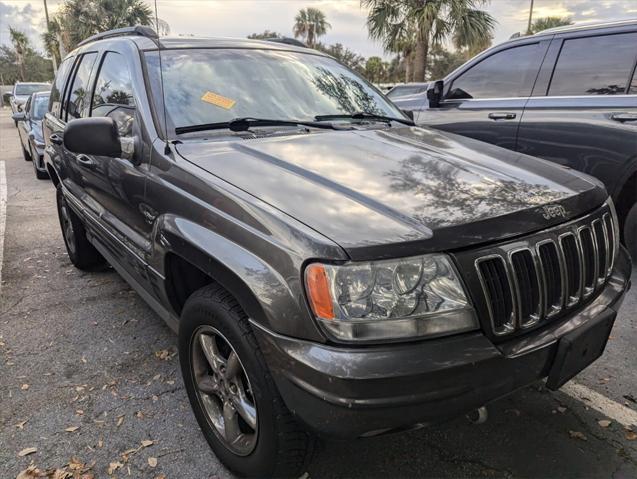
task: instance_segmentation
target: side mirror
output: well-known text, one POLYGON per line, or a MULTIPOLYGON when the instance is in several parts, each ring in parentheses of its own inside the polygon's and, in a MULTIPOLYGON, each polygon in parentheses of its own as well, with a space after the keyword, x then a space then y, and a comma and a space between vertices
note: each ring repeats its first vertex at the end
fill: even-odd
POLYGON ((119 133, 115 122, 112 118, 104 117, 96 117, 92 118, 87 118, 75 119, 68 122, 64 130, 63 138, 64 146, 69 151, 80 154, 111 157, 121 157, 122 151, 119 133))
POLYGON ((427 96, 429 103, 429 107, 434 108, 438 107, 443 97, 444 83, 441 79, 431 83, 427 90, 427 96))
POLYGON ((412 110, 408 110, 402 109, 401 111, 408 117, 413 121, 414 121, 414 113, 412 110))
POLYGON ((12 115, 12 119, 15 121, 25 121, 26 119, 26 114, 23 112, 17 112, 13 114, 12 115))
POLYGON ((8 92, 3 95, 3 100, 5 103, 9 103, 11 98, 13 97, 13 94, 9 92, 8 92))

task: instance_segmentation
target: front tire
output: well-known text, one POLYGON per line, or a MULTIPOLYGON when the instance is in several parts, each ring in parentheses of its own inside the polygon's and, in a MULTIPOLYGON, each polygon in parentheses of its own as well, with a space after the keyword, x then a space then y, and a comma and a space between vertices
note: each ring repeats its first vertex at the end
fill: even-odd
POLYGON ((61 187, 59 185, 56 190, 57 207, 59 219, 63 237, 69 258, 75 267, 82 270, 89 270, 103 263, 104 259, 101 255, 88 240, 86 236, 86 231, 80 219, 70 208, 65 198, 61 187))
POLYGON ((233 297, 220 286, 213 284, 204 287, 191 295, 183 308, 179 332, 179 354, 183 377, 193 411, 205 438, 216 455, 226 467, 241 476, 256 477, 299 477, 309 461, 313 447, 313 437, 300 427, 284 404, 271 376, 246 315, 233 297))

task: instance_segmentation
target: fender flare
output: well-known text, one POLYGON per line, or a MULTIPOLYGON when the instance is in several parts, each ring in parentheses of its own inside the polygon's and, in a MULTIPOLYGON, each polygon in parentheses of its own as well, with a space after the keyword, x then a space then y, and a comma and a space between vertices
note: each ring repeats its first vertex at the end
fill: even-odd
POLYGON ((151 266, 166 277, 166 260, 172 254, 186 260, 216 281, 234 296, 251 320, 268 329, 280 334, 316 340, 324 342, 324 337, 310 318, 304 296, 294 291, 294 287, 273 268, 256 255, 210 229, 189 220, 172 215, 164 215, 156 221, 155 238, 151 266))

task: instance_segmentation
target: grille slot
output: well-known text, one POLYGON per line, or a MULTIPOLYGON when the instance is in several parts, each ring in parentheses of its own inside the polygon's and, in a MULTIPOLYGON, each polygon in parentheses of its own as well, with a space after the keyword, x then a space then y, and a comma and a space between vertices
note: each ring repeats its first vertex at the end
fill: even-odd
POLYGON ((592 222, 596 246, 597 244, 598 266, 598 283, 603 281, 610 266, 608 254, 608 240, 603 223, 599 219, 592 222))
POLYGON ((556 245, 553 241, 549 241, 543 243, 538 246, 538 252, 544 280, 546 312, 546 316, 551 316, 557 313, 562 309, 563 297, 563 285, 562 274, 560 266, 559 254, 556 245))
POLYGON ((492 321, 492 325, 496 334, 503 334, 513 329, 513 323, 514 319, 513 310, 513 297, 505 262, 502 257, 491 257, 481 260, 478 264, 478 268, 485 292, 492 321))
POLYGON ((522 250, 512 253, 510 258, 513 269, 518 301, 520 324, 522 327, 529 326, 535 323, 539 320, 541 303, 540 298, 540 287, 538 275, 533 256, 529 250, 522 250))
POLYGON ((569 301, 569 305, 573 304, 578 301, 582 276, 581 275, 581 266, 577 242, 574 234, 570 233, 566 233, 560 237, 560 243, 564 259, 566 275, 567 294, 569 301))
POLYGON ((591 294, 595 287, 597 275, 597 269, 598 259, 594 241, 592 231, 589 227, 582 227, 579 231, 579 238, 582 250, 583 278, 583 293, 585 297, 591 294))
POLYGON ((611 216, 608 212, 603 215, 604 226, 606 231, 607 242, 609 255, 607 256, 608 260, 606 274, 607 277, 609 275, 613 265, 613 260, 615 256, 616 240, 615 235, 616 233, 611 216))
POLYGON ((489 247, 468 255, 474 263, 482 288, 483 301, 481 306, 489 313, 492 333, 499 336, 510 334, 521 329, 528 328, 579 307, 584 300, 589 298, 606 281, 612 269, 617 247, 614 217, 610 214, 609 206, 605 206, 598 211, 585 217, 521 240, 489 247))

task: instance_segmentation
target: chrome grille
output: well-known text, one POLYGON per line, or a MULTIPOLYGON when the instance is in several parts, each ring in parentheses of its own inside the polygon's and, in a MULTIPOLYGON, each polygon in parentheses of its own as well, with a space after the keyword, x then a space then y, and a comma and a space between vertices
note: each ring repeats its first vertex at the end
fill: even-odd
POLYGON ((617 244, 617 232, 614 218, 610 206, 606 205, 599 211, 586 217, 512 243, 489 248, 488 254, 477 253, 474 257, 475 268, 482 290, 481 302, 486 305, 493 333, 497 335, 505 335, 531 327, 575 308, 595 293, 605 282, 611 272, 617 244))

